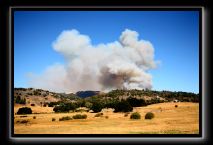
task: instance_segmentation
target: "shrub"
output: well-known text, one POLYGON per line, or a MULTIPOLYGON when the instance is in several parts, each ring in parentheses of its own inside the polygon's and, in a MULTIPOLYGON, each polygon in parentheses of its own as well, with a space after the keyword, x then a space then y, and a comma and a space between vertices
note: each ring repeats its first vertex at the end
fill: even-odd
POLYGON ((130 119, 141 119, 141 115, 137 112, 135 112, 131 114, 130 119))
POLYGON ((92 111, 96 113, 99 112, 103 109, 104 106, 100 103, 102 102, 94 102, 91 108, 91 110, 94 110, 92 111))
POLYGON ((55 106, 53 109, 54 112, 69 112, 71 110, 75 110, 77 106, 75 104, 71 103, 65 103, 67 104, 62 104, 59 106, 55 106))
POLYGON ((105 116, 106 119, 110 118, 108 117, 110 116, 105 116))
POLYGON ((126 117, 130 114, 128 113, 126 113, 125 112, 124 117, 126 117))
POLYGON ((164 102, 164 100, 156 99, 151 98, 153 99, 149 100, 146 100, 146 104, 149 105, 153 104, 162 103, 164 102))
POLYGON ((76 102, 77 107, 85 107, 85 105, 86 101, 83 99, 79 100, 76 102))
POLYGON ((103 116, 103 113, 98 113, 93 117, 99 117, 103 116))
POLYGON ((48 107, 54 107, 54 106, 59 104, 59 102, 50 102, 49 104, 48 102, 48 107))
POLYGON ((22 104, 26 104, 26 99, 25 98, 23 99, 19 96, 18 95, 15 99, 15 103, 22 104))
POLYGON ((82 119, 86 119, 87 117, 87 115, 85 113, 83 116, 82 114, 82 119))
POLYGON ((20 118, 27 117, 25 114, 24 116, 20 116, 20 118))
POLYGON ((35 104, 31 104, 31 106, 35 106, 35 104))
POLYGON ((54 107, 54 106, 53 102, 49 102, 51 103, 48 103, 48 107, 54 107))
POLYGON ((115 108, 116 104, 120 101, 115 99, 113 100, 107 101, 105 104, 105 108, 115 108))
POLYGON ((33 91, 35 92, 33 92, 35 96, 40 96, 41 94, 39 89, 35 90, 33 91))
POLYGON ((86 108, 91 108, 92 107, 92 103, 88 102, 86 102, 85 105, 86 108))
POLYGON ((33 119, 36 119, 36 116, 33 116, 33 119))
POLYGON ((43 97, 46 97, 48 95, 45 93, 44 92, 43 97))
POLYGON ((53 109, 54 112, 69 112, 68 106, 67 108, 65 105, 60 105, 62 106, 55 106, 53 109))
POLYGON ((175 105, 176 109, 178 106, 179 105, 175 105))
POLYGON ((122 100, 122 101, 117 103, 114 108, 114 112, 130 112, 134 109, 133 108, 127 101, 122 100))
POLYGON ((52 121, 55 121, 57 119, 53 118, 52 117, 52 121))
MULTIPOLYGON (((68 116, 64 116, 66 117, 59 118, 59 121, 72 120, 72 118, 68 116)), ((53 119, 52 118, 52 120, 53 120, 53 119)))
POLYGON ((17 113, 18 114, 32 114, 32 112, 31 108, 27 107, 22 107, 21 109, 20 107, 17 113))
POLYGON ((152 112, 148 112, 147 114, 146 112, 145 119, 150 119, 154 118, 154 114, 152 112))
POLYGON ((87 115, 86 114, 80 115, 82 114, 77 114, 73 116, 73 119, 86 119, 87 117, 87 115))
POLYGON ((128 98, 127 99, 127 100, 132 107, 138 107, 143 106, 147 106, 147 105, 144 99, 138 99, 136 98, 130 97, 128 98))
POLYGON ((163 110, 160 106, 158 109, 162 112, 163 110))
POLYGON ((78 109, 74 112, 88 112, 88 110, 84 109, 78 109))
POLYGON ((26 93, 30 96, 34 94, 31 93, 26 93))
POLYGON ((20 123, 24 124, 29 122, 29 120, 21 120, 20 123))

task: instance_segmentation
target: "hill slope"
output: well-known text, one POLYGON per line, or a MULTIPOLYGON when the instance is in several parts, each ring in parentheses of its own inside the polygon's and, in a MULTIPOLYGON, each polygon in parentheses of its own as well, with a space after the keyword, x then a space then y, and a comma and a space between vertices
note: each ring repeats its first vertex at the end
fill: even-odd
POLYGON ((26 88, 15 88, 14 91, 14 102, 19 104, 33 104, 38 106, 46 104, 52 102, 56 102, 60 101, 67 102, 74 101, 80 99, 80 98, 76 96, 76 95, 72 93, 68 94, 62 93, 56 93, 45 90, 40 89, 26 88), (25 103, 24 102, 25 99, 25 103))
POLYGON ((137 89, 129 90, 113 90, 107 93, 103 93, 99 91, 80 91, 75 94, 73 93, 66 94, 64 93, 56 93, 45 90, 40 89, 26 88, 15 88, 14 91, 14 102, 18 104, 30 104, 41 105, 46 104, 52 102, 59 102, 59 101, 67 103, 70 102, 75 102, 82 99, 87 100, 99 100, 103 101, 115 99, 120 99, 118 100, 124 99, 124 100, 130 97, 133 98, 142 99, 148 102, 150 102, 150 104, 164 102, 178 101, 183 102, 199 102, 199 94, 196 94, 188 92, 179 92, 163 91, 141 90, 135 90, 137 89))

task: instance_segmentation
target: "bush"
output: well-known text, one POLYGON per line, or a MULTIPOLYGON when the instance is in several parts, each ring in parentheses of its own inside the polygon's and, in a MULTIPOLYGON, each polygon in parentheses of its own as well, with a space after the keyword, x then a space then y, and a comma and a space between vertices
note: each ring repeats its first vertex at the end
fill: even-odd
POLYGON ((175 105, 176 109, 178 106, 179 105, 175 105))
POLYGON ((67 104, 62 104, 58 106, 55 106, 53 109, 54 112, 69 112, 71 110, 75 110, 77 106, 75 104, 71 103, 65 103, 67 104))
POLYGON ((82 100, 78 100, 76 103, 77 107, 85 107, 86 102, 83 98, 82 100))
POLYGON ((27 93, 27 95, 32 96, 34 94, 30 93, 27 93))
POLYGON ((130 119, 141 119, 141 115, 137 112, 135 112, 131 114, 130 119))
POLYGON ((26 104, 26 99, 25 98, 23 99, 22 100, 20 96, 17 96, 15 99, 15 103, 20 104, 26 104))
POLYGON ((85 105, 86 108, 91 108, 92 107, 92 103, 88 102, 86 102, 85 105))
POLYGON ((110 118, 108 117, 110 116, 105 116, 106 119, 110 118))
POLYGON ((22 120, 18 122, 17 120, 17 123, 21 123, 24 124, 29 122, 29 120, 22 120))
POLYGON ((65 108, 67 107, 63 105, 61 106, 55 106, 53 109, 53 111, 58 113, 59 112, 69 112, 69 109, 65 108))
POLYGON ((115 99, 113 100, 107 101, 105 104, 105 108, 115 108, 116 104, 120 101, 115 99))
POLYGON ((48 107, 55 107, 53 106, 58 105, 58 102, 50 102, 49 104, 48 102, 48 107))
POLYGON ((145 119, 150 119, 154 118, 154 114, 152 112, 148 112, 147 114, 146 112, 145 119))
POLYGON ((93 117, 99 117, 103 116, 103 113, 98 113, 93 117))
POLYGON ((33 92, 35 96, 40 96, 41 95, 40 90, 36 89, 38 90, 34 90, 34 92, 33 92))
POLYGON ((31 104, 31 106, 35 106, 35 104, 31 104))
MULTIPOLYGON (((64 116, 66 117, 59 118, 59 121, 72 120, 72 118, 68 116, 64 116)), ((53 122, 53 119, 52 120, 53 122)))
POLYGON ((29 116, 23 115, 25 116, 20 116, 20 118, 27 117, 29 116))
POLYGON ((147 106, 146 102, 144 101, 146 100, 134 98, 133 97, 129 97, 128 99, 127 97, 127 100, 132 107, 136 107, 147 106))
POLYGON ((133 108, 128 102, 123 100, 123 101, 117 103, 114 108, 115 109, 114 112, 130 112, 134 109, 133 108))
POLYGON ((126 113, 125 112, 124 117, 126 117, 130 114, 128 113, 126 113))
POLYGON ((33 119, 36 119, 36 116, 33 116, 33 119))
POLYGON ((53 118, 52 117, 52 121, 55 121, 57 119, 53 118))
POLYGON ((84 109, 79 109, 75 110, 75 112, 88 112, 88 110, 84 109))
POLYGON ((73 116, 73 119, 86 119, 87 117, 87 115, 86 114, 82 115, 81 114, 77 114, 73 116))
POLYGON ((156 99, 151 98, 153 99, 149 100, 146 100, 146 104, 149 105, 153 104, 162 103, 164 102, 164 100, 156 99))
POLYGON ((22 107, 21 109, 20 107, 17 113, 18 114, 32 114, 32 112, 31 108, 27 107, 22 107))
POLYGON ((96 113, 99 112, 103 109, 104 106, 100 103, 102 102, 94 102, 91 108, 91 110, 94 110, 92 111, 96 113))

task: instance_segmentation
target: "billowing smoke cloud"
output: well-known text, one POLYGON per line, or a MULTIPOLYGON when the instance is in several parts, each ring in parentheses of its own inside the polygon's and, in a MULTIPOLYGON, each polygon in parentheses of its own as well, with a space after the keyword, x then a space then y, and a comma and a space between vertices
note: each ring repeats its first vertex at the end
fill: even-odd
POLYGON ((149 41, 141 40, 138 39, 139 35, 136 31, 134 31, 127 29, 123 31, 118 41, 113 42, 105 44, 93 45, 91 43, 90 37, 86 35, 80 34, 77 30, 73 29, 74 30, 69 30, 63 31, 53 43, 53 49, 57 52, 63 55, 65 59, 66 64, 56 64, 51 66, 46 69, 42 75, 36 76, 35 75, 30 77, 29 83, 31 87, 47 89, 52 91, 61 92, 75 92, 81 90, 96 90, 107 91, 113 89, 152 89, 152 77, 147 71, 156 67, 157 62, 154 59, 154 49, 152 45, 149 41))

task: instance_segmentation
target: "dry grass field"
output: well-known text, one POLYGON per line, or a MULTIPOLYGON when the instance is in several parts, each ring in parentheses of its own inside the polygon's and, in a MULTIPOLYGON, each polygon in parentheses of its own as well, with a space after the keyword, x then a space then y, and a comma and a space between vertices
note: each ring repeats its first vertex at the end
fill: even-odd
MULTIPOLYGON (((199 103, 184 103, 180 102, 182 103, 166 103, 155 104, 144 107, 140 107, 134 108, 134 112, 139 112, 142 118, 138 120, 131 120, 129 115, 125 117, 124 114, 126 113, 113 113, 111 109, 101 111, 105 114, 101 117, 94 117, 96 113, 83 112, 80 114, 86 114, 88 119, 76 119, 64 121, 59 121, 59 118, 66 116, 72 116, 80 113, 54 113, 52 107, 48 107, 30 106, 35 114, 23 115, 15 115, 14 122, 14 133, 17 134, 199 134, 199 103), (145 114, 150 111, 155 114, 155 118, 148 120, 144 119, 145 114), (21 120, 29 120, 29 123, 20 123, 21 120), (52 117, 56 119, 56 121, 52 121, 52 117), (33 119, 34 115, 37 118, 33 119), (176 104, 179 106, 175 107, 176 104)), ((17 113, 18 108, 23 107, 22 105, 15 105, 14 109, 14 113, 17 113)))

